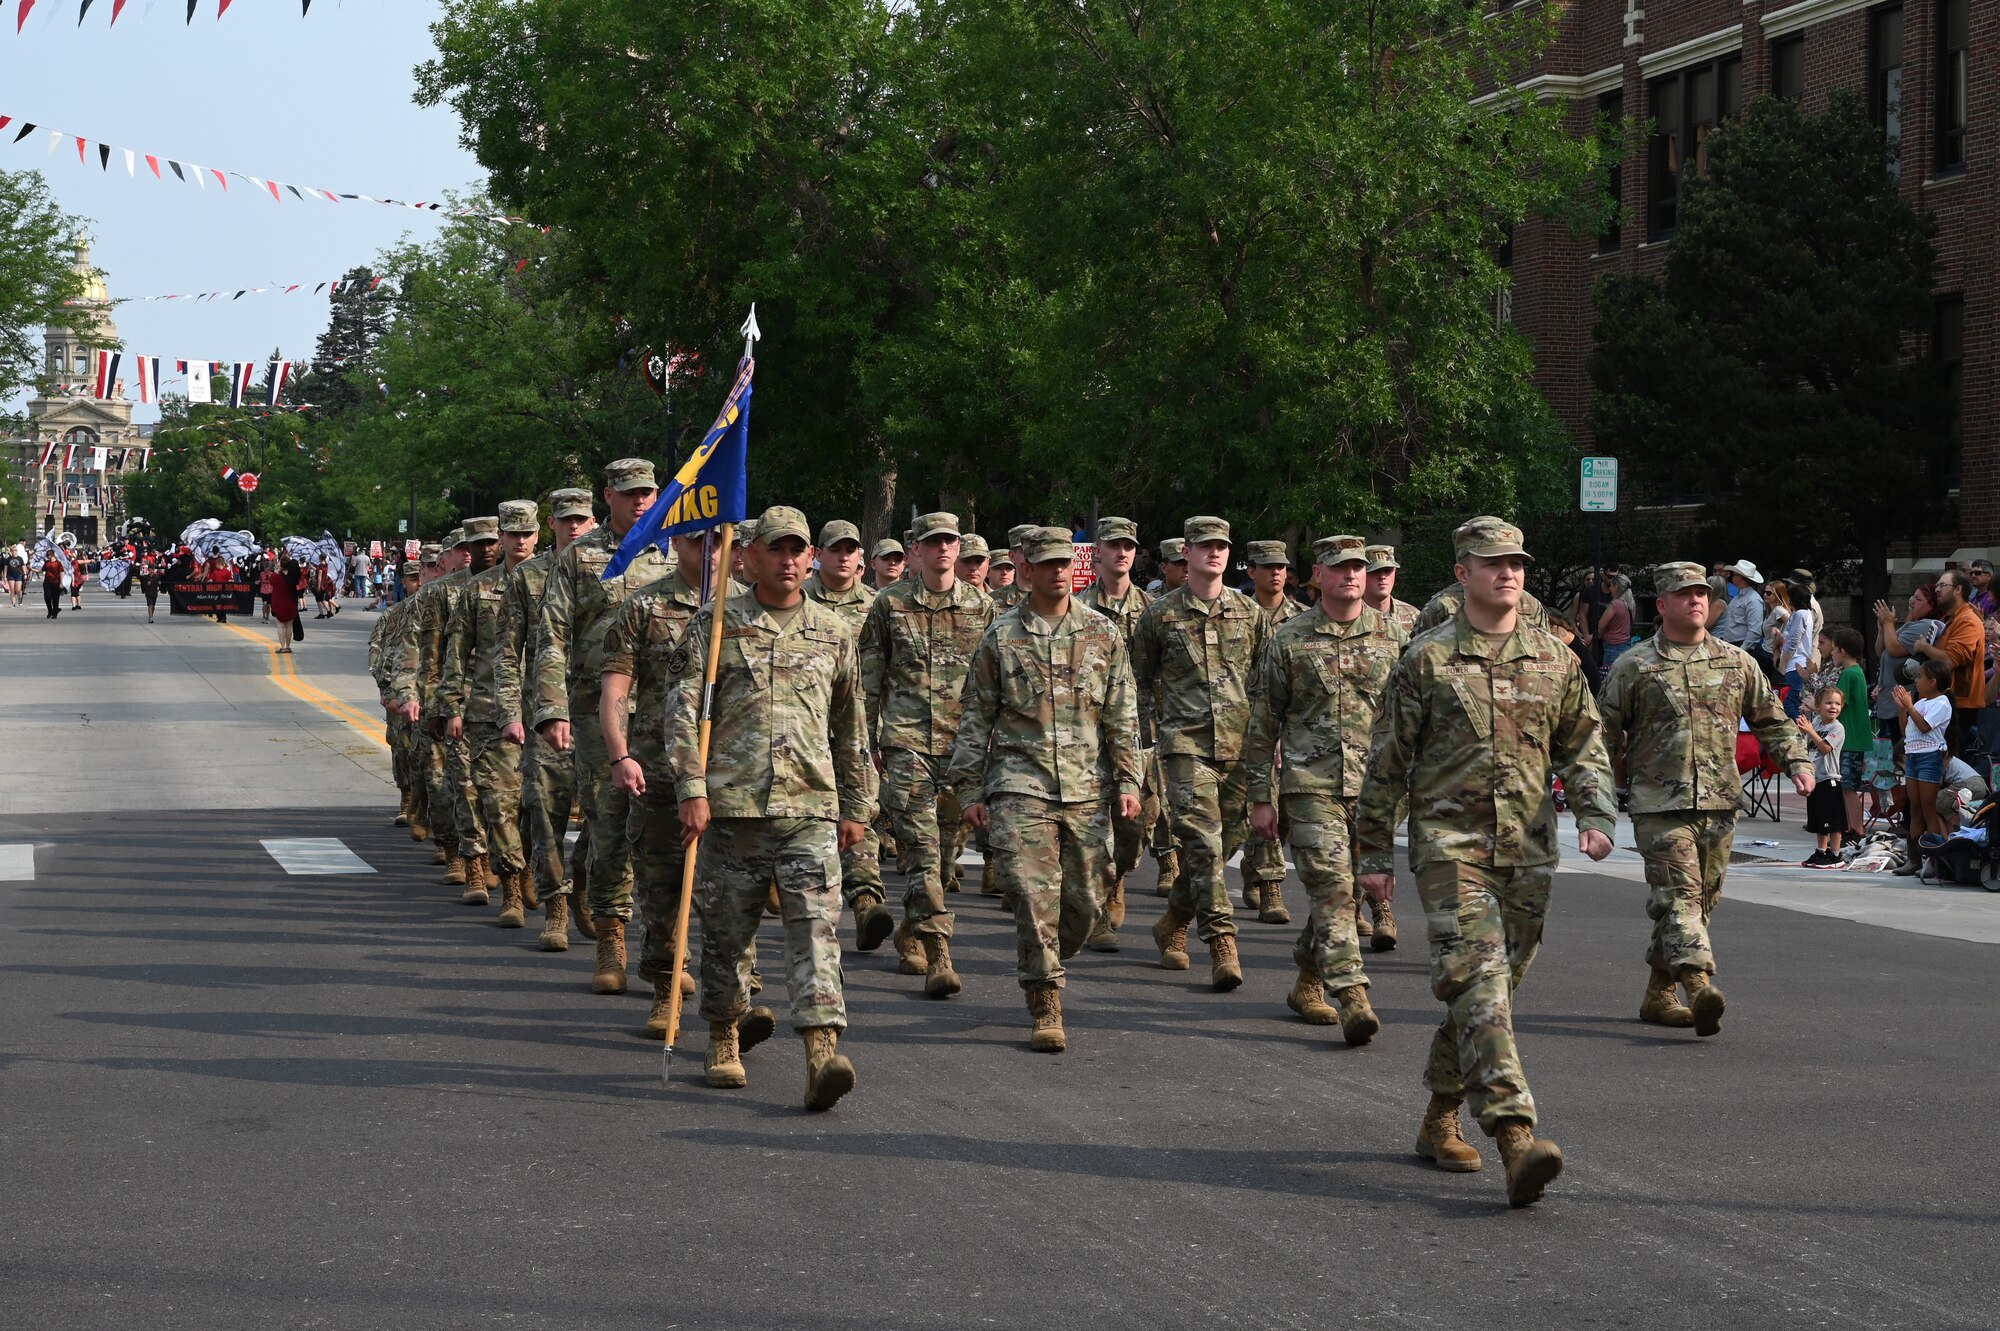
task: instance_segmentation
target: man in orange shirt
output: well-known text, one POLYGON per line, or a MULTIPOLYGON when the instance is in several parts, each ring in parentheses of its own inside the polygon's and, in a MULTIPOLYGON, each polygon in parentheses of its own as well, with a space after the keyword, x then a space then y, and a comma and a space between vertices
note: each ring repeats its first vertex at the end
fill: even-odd
POLYGON ((1984 663, 1985 633, 1983 618, 1969 602, 1974 590, 1968 575, 1961 569, 1948 569, 1936 579, 1936 608, 1947 627, 1934 643, 1918 643, 1911 648, 1916 655, 1945 662, 1952 670, 1950 696, 1954 712, 1947 730, 1948 750, 1954 757, 1962 754, 1968 739, 1976 735, 1979 714, 1986 705, 1984 663))

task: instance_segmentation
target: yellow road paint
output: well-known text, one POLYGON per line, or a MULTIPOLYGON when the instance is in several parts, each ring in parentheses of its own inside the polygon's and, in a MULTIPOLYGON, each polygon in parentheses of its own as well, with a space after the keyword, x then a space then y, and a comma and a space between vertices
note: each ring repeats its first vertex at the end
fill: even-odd
POLYGON ((224 622, 220 627, 264 648, 270 658, 271 680, 282 691, 357 729, 368 738, 386 748, 387 744, 385 722, 369 716, 345 702, 326 693, 305 681, 297 672, 294 656, 289 653, 281 654, 273 647, 269 635, 224 622))

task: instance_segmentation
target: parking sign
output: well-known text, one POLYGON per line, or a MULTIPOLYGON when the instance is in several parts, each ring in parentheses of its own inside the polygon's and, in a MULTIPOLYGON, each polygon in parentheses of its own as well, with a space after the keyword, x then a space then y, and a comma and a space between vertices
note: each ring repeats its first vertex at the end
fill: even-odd
POLYGON ((1582 457, 1581 464, 1579 501, 1581 510, 1587 512, 1616 512, 1618 505, 1618 459, 1613 456, 1582 457))

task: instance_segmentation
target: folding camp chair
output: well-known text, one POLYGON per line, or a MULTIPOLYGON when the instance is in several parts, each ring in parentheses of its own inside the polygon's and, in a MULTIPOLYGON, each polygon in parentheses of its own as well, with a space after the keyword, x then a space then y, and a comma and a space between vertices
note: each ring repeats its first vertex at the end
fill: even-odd
POLYGON ((1780 821, 1781 787, 1777 779, 1782 769, 1767 755, 1754 735, 1747 732, 1739 732, 1736 759, 1741 781, 1742 808, 1745 813, 1753 818, 1761 812, 1774 822, 1780 821))

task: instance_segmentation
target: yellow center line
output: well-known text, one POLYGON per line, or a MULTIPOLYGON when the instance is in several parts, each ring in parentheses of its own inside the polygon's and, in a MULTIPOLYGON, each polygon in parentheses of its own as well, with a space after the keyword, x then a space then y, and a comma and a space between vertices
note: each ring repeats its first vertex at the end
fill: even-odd
POLYGON ((283 692, 362 732, 366 737, 387 748, 385 724, 368 716, 344 701, 328 694, 308 683, 298 675, 293 655, 278 653, 268 635, 223 622, 220 627, 265 649, 270 658, 271 680, 283 692))

